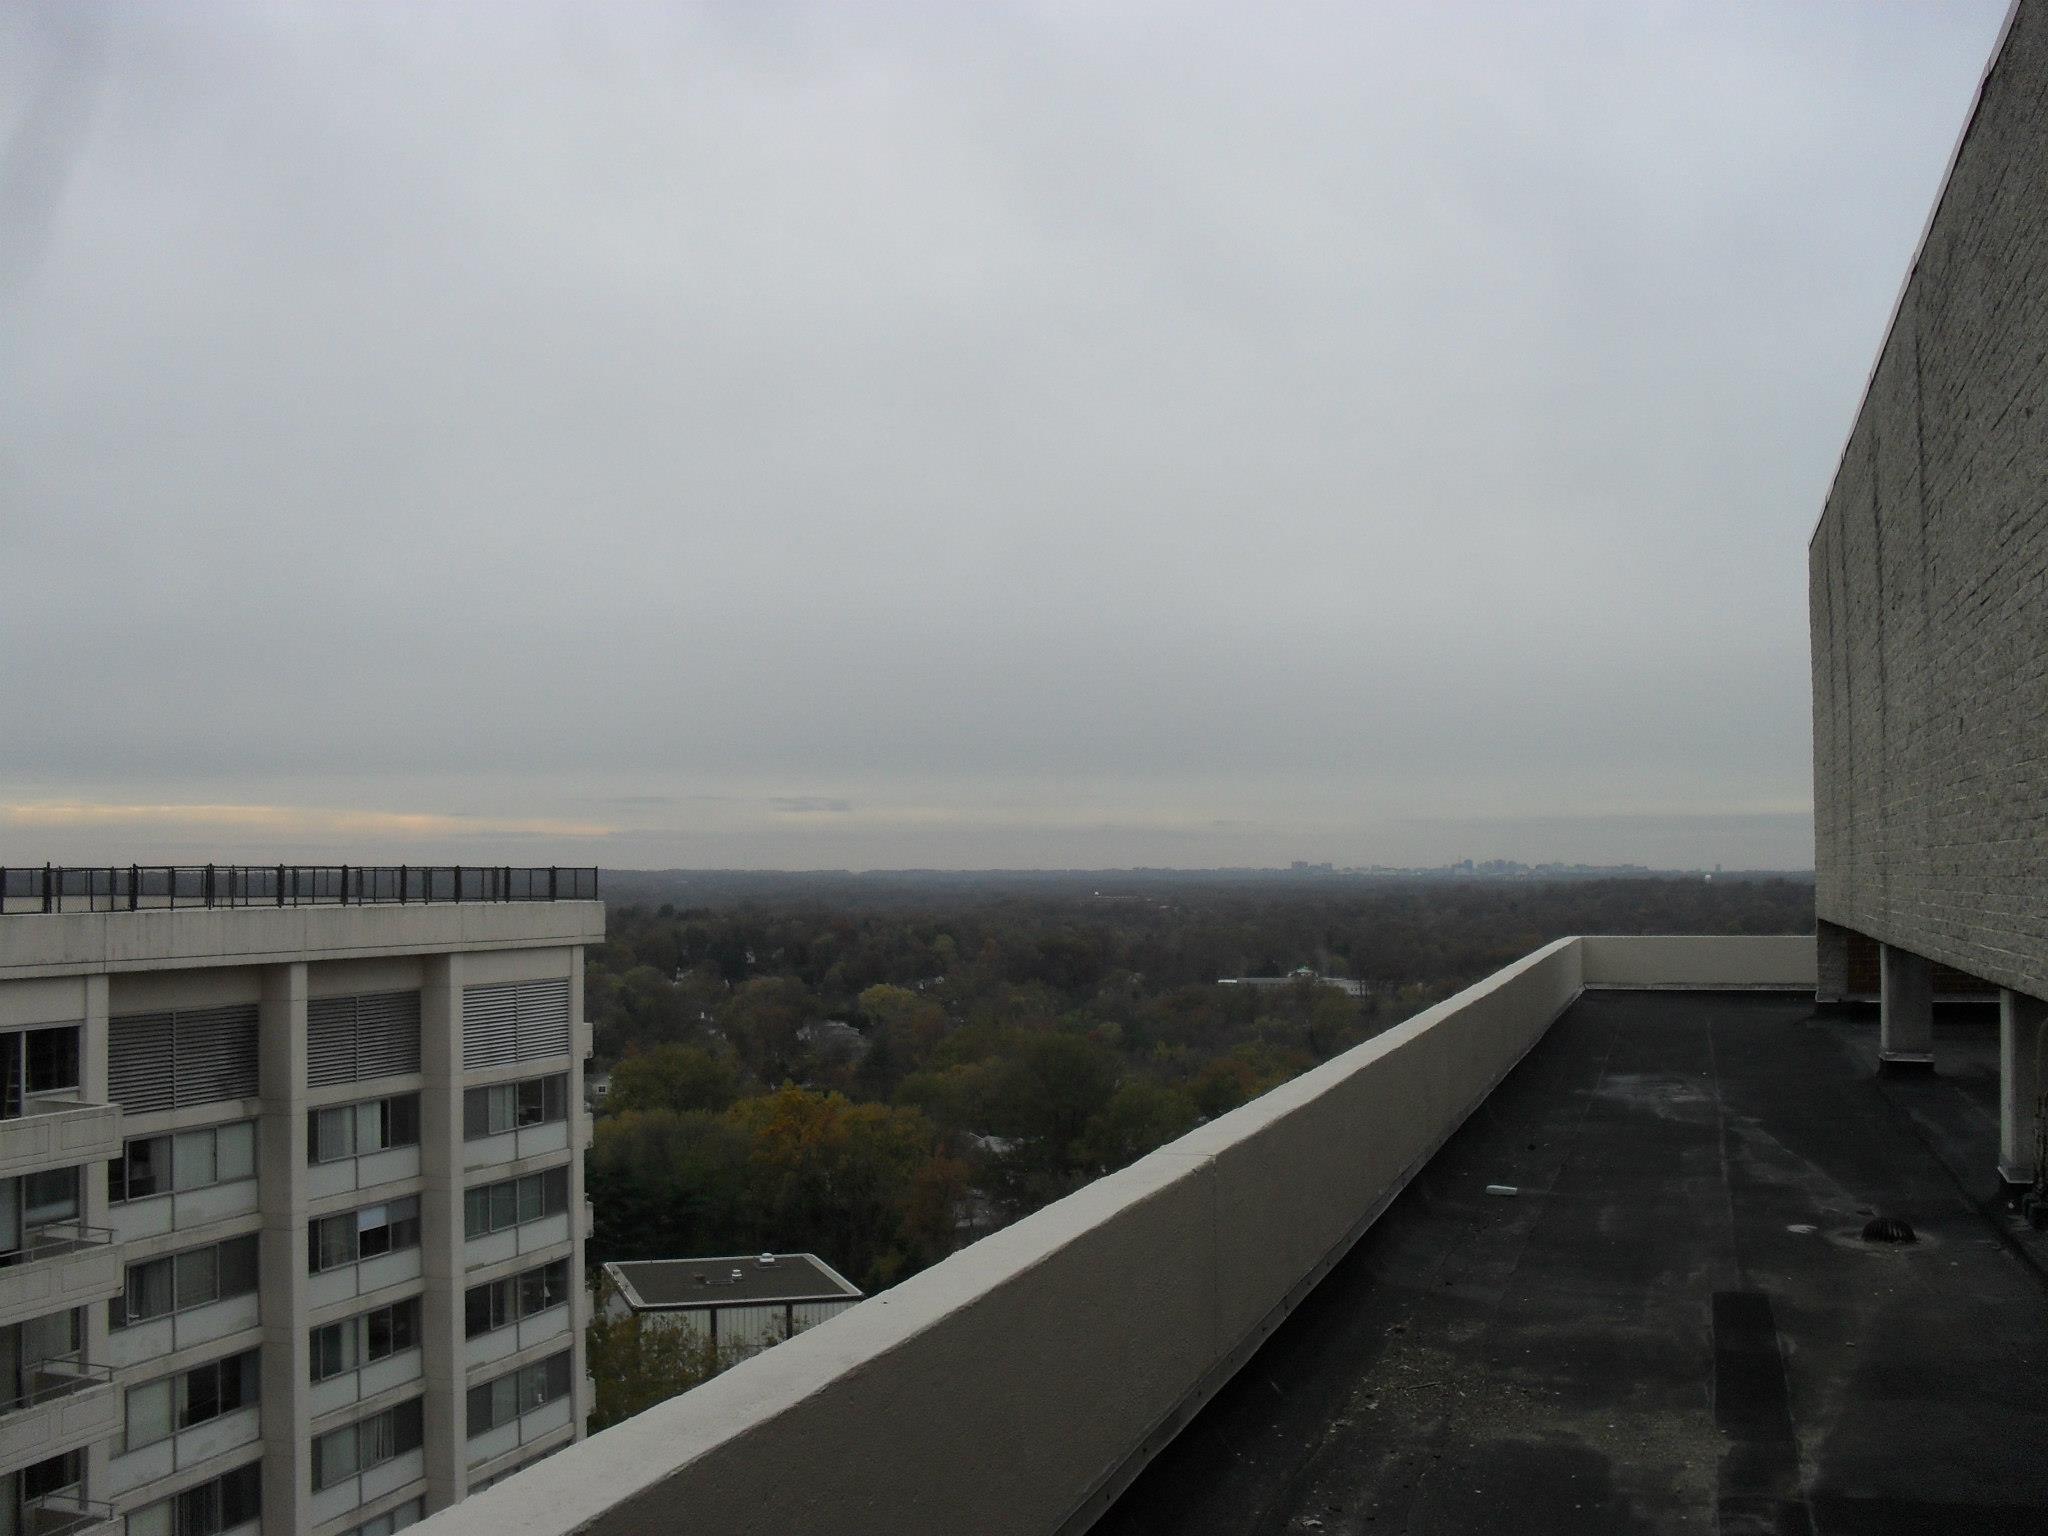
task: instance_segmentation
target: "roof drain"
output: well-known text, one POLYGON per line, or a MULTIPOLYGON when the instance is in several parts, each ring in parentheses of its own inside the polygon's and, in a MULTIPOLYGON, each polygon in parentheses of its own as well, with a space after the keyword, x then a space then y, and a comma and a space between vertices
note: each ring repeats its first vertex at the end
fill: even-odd
POLYGON ((1862 1237, 1865 1242, 1891 1244, 1912 1244, 1918 1240, 1912 1226, 1901 1218, 1879 1215, 1867 1222, 1862 1230, 1862 1237))

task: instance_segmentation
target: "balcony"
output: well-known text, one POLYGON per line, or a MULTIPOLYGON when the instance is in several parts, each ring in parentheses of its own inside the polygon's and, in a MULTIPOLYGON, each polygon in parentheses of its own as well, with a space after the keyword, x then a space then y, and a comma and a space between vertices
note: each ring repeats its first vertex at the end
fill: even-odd
POLYGON ((121 1154, 121 1112, 118 1104, 90 1104, 66 1098, 27 1098, 18 1114, 0 1119, 0 1179, 56 1167, 89 1163, 96 1165, 121 1154))
POLYGON ((28 1501, 22 1507, 22 1518, 19 1528, 24 1536, 99 1536, 100 1532, 113 1533, 117 1527, 113 1506, 107 1502, 89 1499, 68 1490, 60 1490, 28 1501))
POLYGON ((2035 1270, 2048 1255, 1988 1202, 1996 1135, 1992 1034, 1957 1044, 1953 1077, 1901 1084, 1876 1074, 1874 1021, 1816 1015, 1811 939, 1566 939, 789 1342, 436 1516, 432 1536, 607 1536, 663 1528, 807 1530, 826 1509, 843 1536, 926 1529, 1003 1536, 1212 1536, 1247 1530, 1399 1531, 2048 1529, 2047 1315, 2035 1270), (1911 1219, 1920 1241, 1893 1248, 1860 1237, 1872 1211, 1911 1219))
POLYGON ((121 1251, 108 1228, 65 1221, 33 1231, 22 1248, 0 1257, 0 1326, 107 1299, 122 1289, 121 1251))
POLYGON ((108 1437, 120 1427, 120 1395, 113 1384, 111 1368, 67 1361, 50 1361, 34 1371, 28 1391, 0 1407, 0 1471, 13 1470, 108 1437))

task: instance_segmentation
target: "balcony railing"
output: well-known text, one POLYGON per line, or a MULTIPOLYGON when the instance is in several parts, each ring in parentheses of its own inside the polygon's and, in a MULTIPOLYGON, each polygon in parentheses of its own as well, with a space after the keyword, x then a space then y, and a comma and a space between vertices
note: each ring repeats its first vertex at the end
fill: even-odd
POLYGON ((0 867, 0 914, 155 910, 184 908, 530 902, 598 899, 600 874, 596 867, 285 865, 209 865, 0 867))
POLYGON ((115 1518, 111 1502, 88 1499, 70 1490, 57 1490, 25 1502, 22 1507, 23 1518, 19 1528, 28 1536, 71 1536, 75 1533, 111 1524, 115 1518))
POLYGON ((111 1383, 113 1374, 110 1366, 87 1364, 74 1359, 56 1359, 41 1362, 32 1368, 30 1381, 26 1389, 11 1399, 0 1402, 0 1417, 76 1394, 90 1387, 111 1383))
POLYGON ((0 1267, 20 1266, 60 1257, 87 1249, 107 1247, 116 1240, 111 1228, 67 1220, 35 1228, 27 1233, 21 1246, 0 1254, 0 1267))

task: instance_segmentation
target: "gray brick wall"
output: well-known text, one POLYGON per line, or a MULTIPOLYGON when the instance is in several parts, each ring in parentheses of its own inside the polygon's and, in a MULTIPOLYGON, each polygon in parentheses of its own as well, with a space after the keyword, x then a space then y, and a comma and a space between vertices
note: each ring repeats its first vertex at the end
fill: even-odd
POLYGON ((1809 552, 1819 917, 2006 986, 2048 997, 2048 0, 2023 0, 1989 76, 1858 418, 1809 552))

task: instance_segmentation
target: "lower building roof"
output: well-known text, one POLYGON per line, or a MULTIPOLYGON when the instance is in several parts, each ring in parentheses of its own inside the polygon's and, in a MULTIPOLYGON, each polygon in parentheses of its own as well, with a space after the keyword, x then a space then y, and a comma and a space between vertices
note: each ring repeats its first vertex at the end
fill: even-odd
POLYGON ((629 1305, 639 1310, 722 1307, 765 1303, 858 1300, 863 1293, 816 1256, 808 1252, 616 1262, 605 1265, 629 1305))

